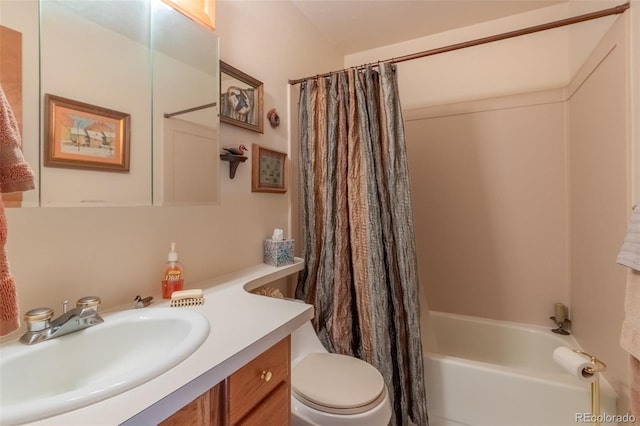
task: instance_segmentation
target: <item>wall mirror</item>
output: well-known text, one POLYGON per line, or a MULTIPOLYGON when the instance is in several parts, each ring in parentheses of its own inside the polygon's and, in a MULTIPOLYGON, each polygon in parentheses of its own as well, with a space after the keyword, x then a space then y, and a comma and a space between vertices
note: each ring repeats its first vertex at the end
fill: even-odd
POLYGON ((254 131, 263 133, 263 83, 256 79, 226 63, 220 61, 220 121, 254 131))
MULTIPOLYGON (((151 205, 151 130, 152 108, 150 17, 150 3, 145 0, 131 0, 126 2, 63 0, 41 0, 40 5, 40 51, 41 111, 44 111, 44 99, 47 94, 126 113, 130 116, 130 171, 118 174, 93 170, 80 170, 41 166, 40 203, 44 206, 151 205)), ((70 125, 70 133, 89 131, 81 122, 70 125)), ((43 134, 40 141, 46 142, 43 134)), ((72 124, 74 117, 68 117, 72 124)))
POLYGON ((152 6, 153 94, 153 168, 154 172, 153 187, 154 205, 204 205, 217 203, 219 191, 218 104, 219 93, 218 36, 207 27, 198 24, 167 6, 165 2, 155 1, 152 6))
MULTIPOLYGON (((40 166, 40 206, 133 206, 183 204, 210 204, 217 201, 218 161, 202 162, 205 138, 208 150, 214 145, 216 160, 218 117, 215 107, 165 119, 164 114, 217 101, 219 95, 218 40, 214 33, 187 18, 160 0, 132 0, 115 2, 108 0, 40 0, 40 105, 43 112, 45 94, 53 95, 130 115, 129 171, 122 173, 40 166), (193 137, 190 128, 166 144, 164 125, 169 120, 206 129, 206 136, 193 137), (169 199, 167 187, 180 196, 169 199), (207 195, 202 202, 197 196, 204 191, 207 195)), ((75 132, 82 131, 76 122, 75 132)))

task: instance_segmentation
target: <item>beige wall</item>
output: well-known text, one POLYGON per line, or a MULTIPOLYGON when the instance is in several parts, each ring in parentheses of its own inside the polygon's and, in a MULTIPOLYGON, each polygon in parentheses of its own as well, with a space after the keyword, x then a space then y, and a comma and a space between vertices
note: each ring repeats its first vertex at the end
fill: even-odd
MULTIPOLYGON (((262 261, 262 239, 269 235, 274 227, 289 229, 290 217, 289 194, 251 193, 250 188, 250 162, 240 165, 234 180, 229 180, 227 163, 220 167, 221 201, 219 206, 195 207, 31 208, 7 210, 9 233, 7 249, 12 272, 18 284, 21 311, 40 306, 51 306, 57 309, 63 299, 75 300, 90 293, 101 296, 105 307, 131 302, 136 294, 159 294, 161 268, 166 259, 170 241, 177 241, 180 260, 185 264, 187 287, 200 280, 262 261)), ((343 57, 332 49, 319 34, 313 31, 304 17, 289 2, 237 1, 221 1, 217 5, 217 32, 220 37, 221 59, 263 81, 265 89, 265 111, 274 107, 280 112, 281 125, 274 129, 265 123, 265 133, 261 134, 222 124, 219 137, 222 145, 230 145, 258 143, 282 151, 288 151, 288 79, 313 74, 319 70, 340 68, 343 57), (286 26, 273 24, 286 21, 286 26)), ((27 88, 31 101, 31 109, 25 102, 25 114, 37 114, 37 89, 27 88)), ((23 19, 34 20, 37 29, 37 14, 29 14, 23 19)))
POLYGON ((550 325, 548 318, 556 301, 568 303, 567 209, 565 119, 561 93, 555 91, 411 111, 406 114, 406 128, 421 282, 425 288, 429 309, 520 322, 550 325))
POLYGON ((627 20, 622 18, 603 40, 570 86, 569 114, 570 234, 571 305, 574 334, 585 350, 605 360, 609 367, 606 376, 621 397, 620 408, 625 411, 627 390, 627 355, 619 346, 621 324, 624 317, 624 300, 627 269, 615 263, 625 233, 631 206, 629 115, 629 100, 627 36, 627 20))

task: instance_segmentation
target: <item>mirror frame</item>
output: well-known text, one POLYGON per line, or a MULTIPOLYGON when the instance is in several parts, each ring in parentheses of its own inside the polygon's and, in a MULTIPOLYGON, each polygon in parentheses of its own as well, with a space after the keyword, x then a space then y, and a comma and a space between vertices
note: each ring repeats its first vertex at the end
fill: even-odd
POLYGON ((219 103, 220 122, 230 124, 260 133, 264 133, 263 126, 263 83, 253 77, 220 60, 220 105, 219 103), (256 124, 251 124, 224 114, 223 101, 223 74, 240 81, 256 91, 257 98, 254 103, 254 109, 256 109, 256 124))

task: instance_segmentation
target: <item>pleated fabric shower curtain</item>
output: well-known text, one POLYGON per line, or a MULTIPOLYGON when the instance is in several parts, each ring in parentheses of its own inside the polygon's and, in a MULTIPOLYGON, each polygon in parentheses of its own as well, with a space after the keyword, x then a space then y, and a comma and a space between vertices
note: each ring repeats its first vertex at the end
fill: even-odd
POLYGON ((388 388, 394 413, 391 425, 428 425, 420 332, 417 264, 404 132, 395 65, 384 63, 361 70, 350 69, 324 78, 309 79, 301 83, 299 109, 300 155, 299 160, 305 268, 300 275, 295 297, 315 305, 314 324, 323 343, 331 352, 355 356, 372 364, 382 373, 388 388))

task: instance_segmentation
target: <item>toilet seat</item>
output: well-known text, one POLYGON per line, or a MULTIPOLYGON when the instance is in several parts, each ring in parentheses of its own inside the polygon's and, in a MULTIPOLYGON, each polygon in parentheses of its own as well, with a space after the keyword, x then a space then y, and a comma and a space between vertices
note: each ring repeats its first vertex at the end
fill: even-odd
POLYGON ((306 356, 292 369, 291 386, 292 392, 296 399, 310 407, 323 412, 335 414, 358 414, 366 412, 381 403, 386 395, 383 377, 378 370, 371 365, 359 359, 349 356, 326 353, 311 353, 306 356))

